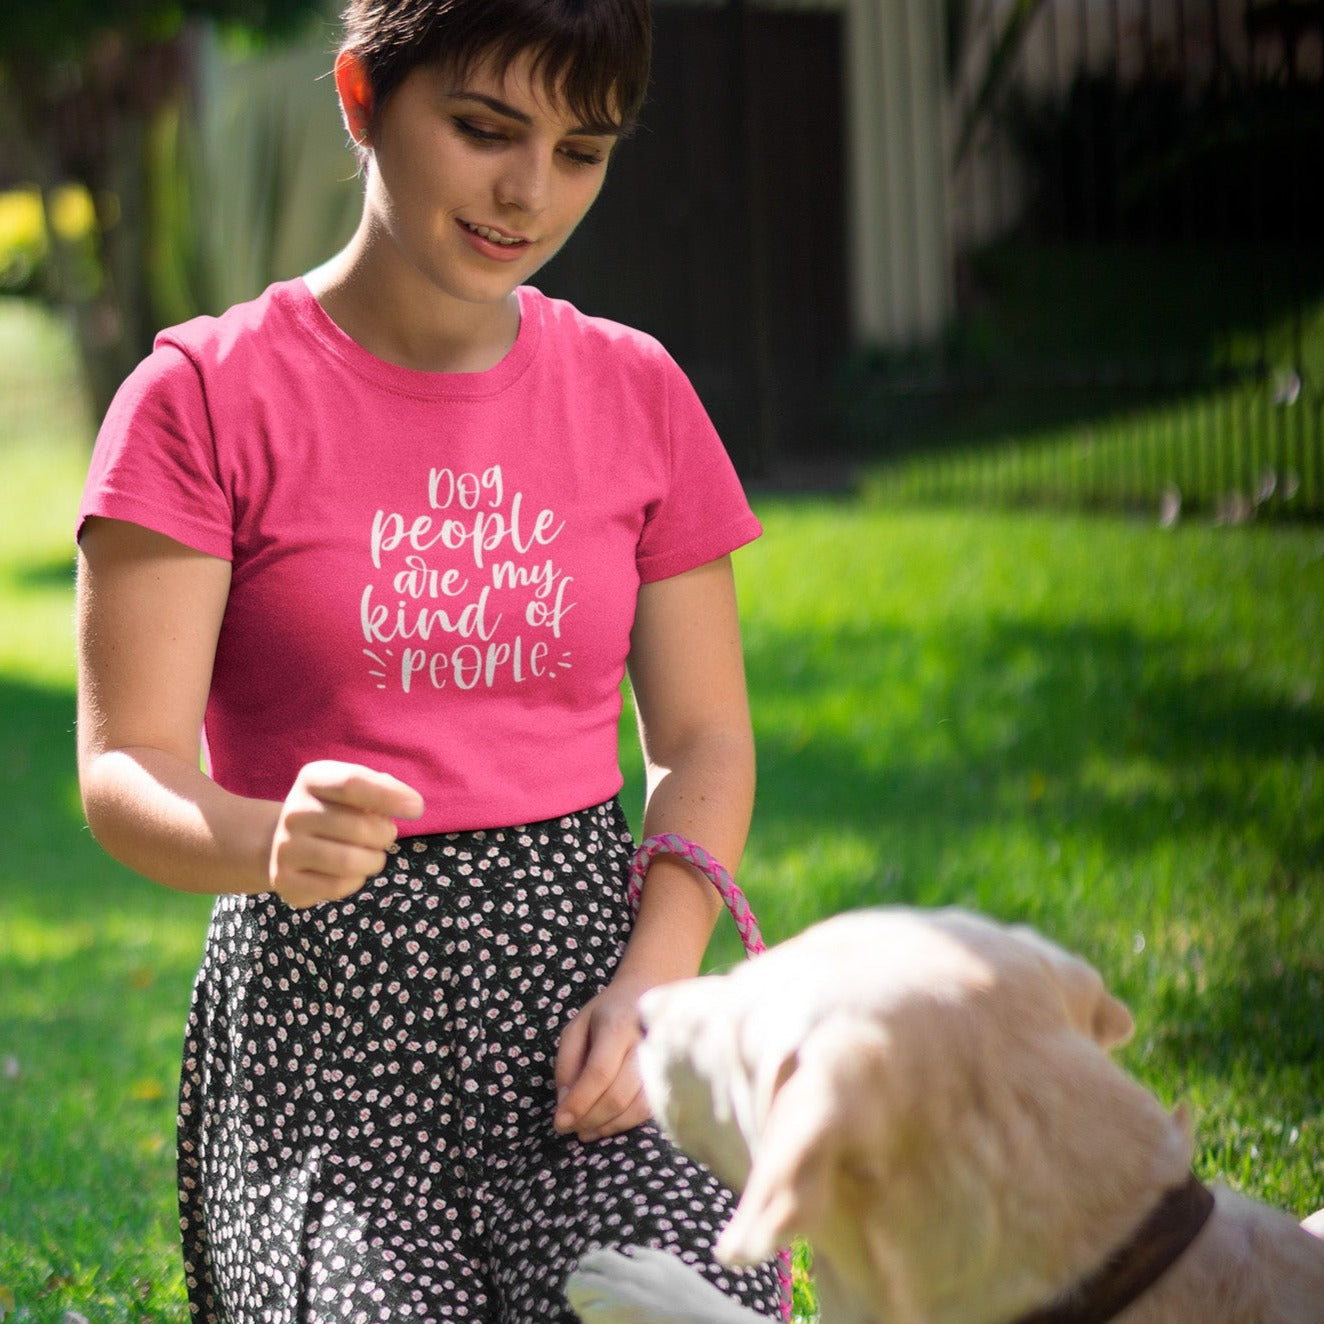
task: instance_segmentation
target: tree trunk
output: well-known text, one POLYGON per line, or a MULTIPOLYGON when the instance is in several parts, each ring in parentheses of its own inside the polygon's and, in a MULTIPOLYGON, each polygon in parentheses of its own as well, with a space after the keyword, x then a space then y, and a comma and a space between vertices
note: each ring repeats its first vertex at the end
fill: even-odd
POLYGON ((94 419, 101 419, 120 383, 150 349, 155 327, 150 279, 149 173, 146 148, 149 118, 160 110, 162 87, 152 88, 145 97, 112 78, 99 84, 87 77, 72 98, 56 94, 59 70, 34 60, 21 68, 13 64, 4 72, 14 97, 0 97, 0 128, 9 138, 21 171, 39 190, 42 198, 53 280, 53 298, 70 318, 80 354, 80 365, 94 419), (53 222, 53 197, 60 184, 82 183, 94 202, 93 269, 77 245, 61 234, 53 222))

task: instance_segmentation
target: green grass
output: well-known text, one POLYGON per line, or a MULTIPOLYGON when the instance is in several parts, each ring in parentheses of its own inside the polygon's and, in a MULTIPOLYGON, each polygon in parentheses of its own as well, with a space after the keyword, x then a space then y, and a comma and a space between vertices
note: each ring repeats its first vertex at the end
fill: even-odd
POLYGON ((51 321, 23 304, 0 301, 0 488, 5 494, 0 541, 0 789, 6 811, 6 849, 0 856, 0 1315, 14 1320, 59 1321, 70 1307, 97 1321, 184 1319, 173 1207, 173 1102, 183 1018, 206 915, 206 904, 153 887, 113 865, 92 843, 81 818, 74 769, 72 659, 72 527, 88 446, 88 424, 65 341, 51 321))
POLYGON ((902 356, 862 356, 843 371, 838 400, 839 426, 846 449, 877 464, 870 486, 874 497, 895 502, 989 503, 1158 512, 1179 496, 1181 512, 1235 521, 1266 514, 1319 518, 1324 509, 1324 261, 1315 249, 1007 243, 974 255, 967 264, 962 318, 941 351, 902 356))
POLYGON ((1302 1214, 1324 1203, 1324 828, 1324 676, 1324 530, 1188 527, 1165 533, 1147 524, 1018 514, 901 511, 814 502, 764 505, 767 537, 742 558, 749 668, 759 731, 761 790, 745 880, 773 941, 825 913, 871 903, 960 904, 1031 924, 1090 958, 1135 1012, 1140 1031, 1123 1060, 1167 1101, 1189 1100, 1197 1115, 1201 1169, 1302 1214))
POLYGON ((1291 403, 1275 399, 1272 386, 1257 382, 1143 404, 1099 403, 1099 413, 1088 420, 982 443, 913 454, 876 467, 865 481, 874 499, 892 504, 995 504, 1005 506, 1142 512, 1167 523, 1193 515, 1233 524, 1264 516, 1319 519, 1324 513, 1324 399, 1312 387, 1298 393, 1291 403))
MULTIPOLYGON (((961 904, 1032 924, 1095 962, 1136 1014, 1139 1030, 1121 1060, 1167 1101, 1190 1104, 1198 1140, 1197 1170, 1302 1215, 1324 1203, 1324 595, 1324 529, 1313 526, 1218 528, 1193 522, 1165 532, 1143 521, 879 506, 867 500, 761 500, 767 536, 737 558, 762 774, 753 837, 741 878, 771 942, 842 908, 882 903, 961 904)), ((9 832, 0 864, 0 1313, 12 1320, 57 1321, 71 1308, 96 1321, 183 1320, 172 1172, 173 1099, 183 1018, 208 906, 138 881, 101 856, 82 826, 74 781, 70 534, 87 439, 60 339, 24 308, 0 305, 0 491, 6 493, 0 550, 0 775, 9 832)), ((723 925, 710 962, 717 968, 741 959, 731 925, 723 925)), ((638 762, 629 759, 630 808, 638 806, 638 762)))

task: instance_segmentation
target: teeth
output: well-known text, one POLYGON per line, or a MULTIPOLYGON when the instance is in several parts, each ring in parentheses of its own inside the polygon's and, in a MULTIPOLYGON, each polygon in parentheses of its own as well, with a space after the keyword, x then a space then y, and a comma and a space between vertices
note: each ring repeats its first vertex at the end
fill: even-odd
POLYGON ((504 246, 512 246, 524 242, 520 238, 507 237, 488 227, 478 224, 466 223, 467 228, 481 237, 504 246))

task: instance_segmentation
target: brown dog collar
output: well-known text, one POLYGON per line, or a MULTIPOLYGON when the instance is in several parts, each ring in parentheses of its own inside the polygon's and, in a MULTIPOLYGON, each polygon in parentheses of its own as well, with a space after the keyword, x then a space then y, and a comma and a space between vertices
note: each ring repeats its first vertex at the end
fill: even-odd
POLYGON ((1106 1324, 1136 1300, 1168 1270, 1195 1240, 1214 1208, 1214 1194, 1193 1175, 1182 1185, 1169 1190, 1129 1240, 1109 1257, 1100 1268, 1077 1284, 1056 1302, 1020 1317, 1014 1324, 1106 1324))

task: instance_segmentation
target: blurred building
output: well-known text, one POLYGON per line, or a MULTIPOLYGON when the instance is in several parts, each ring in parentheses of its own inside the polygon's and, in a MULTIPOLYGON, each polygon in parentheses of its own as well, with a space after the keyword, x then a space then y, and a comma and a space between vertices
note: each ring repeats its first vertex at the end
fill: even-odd
MULTIPOLYGON (((1182 113, 1208 115, 1247 87, 1320 82, 1322 0, 706 0, 657 0, 654 87, 639 132, 617 157, 605 192, 580 233, 539 279, 547 291, 656 333, 687 369, 745 471, 757 472, 830 445, 832 384, 843 358, 864 347, 902 354, 937 343, 957 315, 962 255, 1026 227, 1087 236, 1125 232, 1142 211, 1152 230, 1174 206, 1199 210, 1188 174, 1150 192, 1147 212, 1133 202, 1137 184, 1188 149, 1180 140, 1155 165, 1122 139, 1137 114, 1155 116, 1159 138, 1182 113)), ((302 48, 235 63, 213 48, 204 79, 205 218, 216 276, 212 297, 224 304, 318 261, 351 231, 359 191, 327 74, 333 33, 302 48)), ((1181 167, 1226 172, 1224 157, 1181 167)), ((1208 136, 1212 118, 1180 131, 1208 136)))

